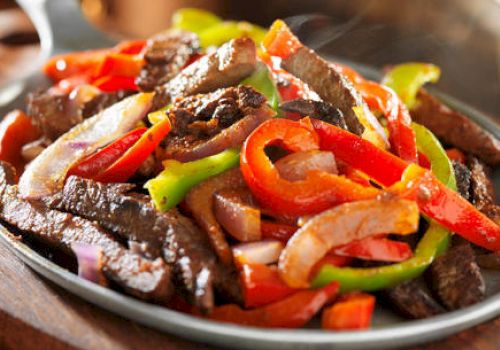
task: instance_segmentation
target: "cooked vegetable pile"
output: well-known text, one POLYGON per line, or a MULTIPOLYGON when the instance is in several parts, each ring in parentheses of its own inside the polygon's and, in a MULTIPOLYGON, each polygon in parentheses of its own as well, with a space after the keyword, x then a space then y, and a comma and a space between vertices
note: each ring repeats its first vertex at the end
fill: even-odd
POLYGON ((54 83, 49 89, 28 94, 26 113, 18 109, 5 116, 0 126, 0 220, 29 241, 39 241, 54 254, 77 258, 79 276, 139 298, 208 319, 260 327, 302 327, 319 313, 324 330, 363 329, 369 327, 377 297, 409 318, 423 318, 475 304, 485 297, 485 284, 480 269, 500 269, 500 214, 489 173, 500 161, 500 143, 495 137, 424 90, 422 85, 439 80, 440 69, 432 64, 408 63, 390 67, 380 83, 367 79, 348 66, 327 61, 301 43, 282 20, 275 21, 269 30, 244 22, 224 21, 212 14, 196 9, 181 9, 173 17, 173 27, 146 40, 123 42, 112 48, 70 53, 54 57, 44 65, 44 72, 54 83))

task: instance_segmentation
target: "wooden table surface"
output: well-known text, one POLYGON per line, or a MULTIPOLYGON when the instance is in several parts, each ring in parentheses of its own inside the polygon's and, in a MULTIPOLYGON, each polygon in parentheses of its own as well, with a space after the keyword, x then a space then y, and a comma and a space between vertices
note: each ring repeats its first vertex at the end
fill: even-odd
MULTIPOLYGON (((153 349, 184 350, 207 349, 212 350, 217 348, 196 343, 173 336, 161 333, 114 315, 96 307, 69 293, 38 275, 10 252, 4 244, 0 242, 0 349, 51 349, 55 350, 79 348, 86 349, 153 349)), ((500 348, 500 318, 489 322, 441 341, 410 349, 439 350, 494 350, 500 348)))

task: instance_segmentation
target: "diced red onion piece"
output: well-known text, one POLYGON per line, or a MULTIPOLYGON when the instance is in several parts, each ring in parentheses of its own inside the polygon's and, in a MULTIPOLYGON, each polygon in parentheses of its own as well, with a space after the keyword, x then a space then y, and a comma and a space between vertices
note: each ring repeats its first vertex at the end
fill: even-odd
POLYGON ((240 244, 232 247, 233 254, 235 261, 239 264, 272 264, 277 262, 281 253, 285 246, 280 241, 270 240, 268 241, 263 241, 240 244))
POLYGON ((332 152, 314 150, 309 151, 293 153, 278 160, 275 164, 281 177, 289 181, 295 181, 304 180, 310 171, 321 171, 333 174, 338 174, 338 171, 334 156, 332 152))
POLYGON ((80 159, 92 153, 99 148, 117 139, 135 127, 151 106, 152 94, 144 94, 140 93, 127 98, 117 103, 77 125, 65 134, 61 136, 28 165, 19 182, 19 191, 22 197, 29 199, 37 199, 54 193, 62 188, 68 170, 80 159))
POLYGON ((225 189, 214 194, 214 211, 218 222, 229 234, 241 242, 257 241, 261 239, 261 229, 260 210, 249 204, 251 194, 248 190, 242 189, 225 189))
POLYGON ((101 268, 101 256, 102 252, 99 246, 91 245, 80 243, 74 243, 70 246, 75 255, 77 259, 78 265, 78 276, 90 281, 98 284, 105 285, 105 279, 102 273, 101 268))

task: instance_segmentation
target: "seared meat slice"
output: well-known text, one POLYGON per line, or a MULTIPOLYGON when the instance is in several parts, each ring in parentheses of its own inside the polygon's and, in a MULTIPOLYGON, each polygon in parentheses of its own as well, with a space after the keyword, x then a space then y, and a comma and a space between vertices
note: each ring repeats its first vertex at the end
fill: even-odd
POLYGON ((358 106, 363 106, 363 100, 350 81, 341 74, 336 71, 330 64, 319 56, 312 50, 304 46, 302 46, 292 54, 282 60, 282 67, 306 83, 325 101, 330 103, 339 108, 345 118, 345 121, 350 131, 359 135, 363 132, 364 128, 353 111, 353 107, 358 106))
POLYGON ((196 94, 205 93, 221 88, 235 85, 252 73, 256 65, 256 50, 254 42, 248 38, 238 38, 230 41, 223 45, 211 54, 207 55, 185 68, 174 78, 165 84, 157 88, 155 94, 154 105, 157 109, 167 105, 176 99, 196 94))
POLYGON ((453 167, 457 185, 457 189, 461 196, 468 200, 469 200, 470 196, 469 192, 471 184, 471 172, 468 167, 463 164, 459 162, 453 161, 453 167))
POLYGON ((500 270, 500 251, 496 251, 498 252, 491 252, 479 255, 477 255, 476 260, 478 264, 481 268, 490 269, 500 270))
POLYGON ((81 112, 81 114, 84 119, 91 117, 115 103, 120 101, 137 92, 130 90, 120 90, 113 92, 103 92, 88 101, 84 103, 81 112))
POLYGON ((418 103, 411 113, 413 120, 427 127, 441 140, 453 146, 473 154, 489 164, 494 165, 500 163, 500 142, 494 136, 467 117, 456 111, 449 108, 424 90, 421 89, 418 94, 418 103))
POLYGON ((76 125, 83 121, 83 117, 75 104, 68 94, 51 94, 45 91, 38 92, 27 94, 27 113, 33 120, 34 124, 38 126, 44 136, 48 139, 53 141, 76 125))
POLYGON ((240 146, 249 134, 259 125, 266 120, 270 119, 274 114, 271 108, 267 106, 265 97, 250 87, 244 86, 238 86, 224 89, 220 89, 208 94, 191 96, 178 101, 169 112, 169 117, 172 122, 173 126, 171 131, 165 140, 165 148, 161 158, 173 158, 183 162, 194 160, 221 152, 226 149, 240 146))
POLYGON ((193 33, 180 30, 169 30, 158 34, 149 39, 143 51, 143 55, 146 62, 140 73, 136 81, 137 84, 142 91, 152 91, 158 86, 160 86, 167 82, 180 72, 193 56, 199 49, 199 41, 197 36, 193 33))
POLYGON ((172 293, 170 268, 160 259, 150 260, 131 252, 123 246, 97 224, 77 216, 50 209, 38 202, 30 202, 20 199, 15 185, 9 185, 12 183, 13 169, 7 163, 0 163, 0 219, 9 224, 15 226, 24 233, 71 254, 71 244, 80 243, 99 246, 102 251, 102 271, 105 277, 120 286, 130 294, 143 299, 158 301, 166 301, 172 293))
POLYGON ((468 242, 464 242, 453 246, 431 264, 430 271, 433 289, 443 305, 449 310, 453 310, 465 307, 476 303, 484 299, 485 295, 485 284, 475 259, 474 252, 472 248, 468 242))
POLYGON ((108 93, 101 93, 81 105, 68 94, 54 94, 47 91, 40 91, 42 92, 30 93, 27 97, 27 112, 34 122, 39 128, 46 139, 53 141, 76 125, 82 122, 83 120, 92 116, 115 103, 134 93, 133 91, 120 91, 108 93))
POLYGON ((218 292, 239 299, 239 287, 237 279, 233 279, 233 271, 219 264, 206 235, 199 230, 190 220, 179 213, 174 209, 164 213, 157 211, 153 204, 147 196, 129 193, 132 185, 124 184, 104 184, 93 181, 72 176, 68 178, 61 194, 57 195, 47 203, 52 207, 77 214, 92 220, 98 221, 104 227, 120 235, 125 239, 140 243, 144 247, 145 255, 154 256, 162 254, 166 261, 174 267, 174 277, 177 283, 190 301, 205 311, 209 311, 213 306, 213 284, 218 292), (231 285, 225 282, 231 280, 231 285))
POLYGON ((302 116, 307 116, 325 121, 341 128, 347 130, 346 122, 342 113, 339 109, 334 107, 331 103, 320 101, 300 99, 289 101, 280 105, 280 109, 286 112, 298 113, 302 116))
POLYGON ((494 187, 490 177, 491 170, 476 157, 468 157, 467 164, 471 173, 471 181, 470 194, 472 203, 482 212, 498 224, 500 224, 500 207, 496 203, 496 199, 494 187))
POLYGON ((412 281, 405 282, 385 291, 384 294, 396 309, 399 312, 408 318, 421 319, 433 316, 445 312, 444 308, 431 296, 419 282, 418 280, 410 280, 412 281))

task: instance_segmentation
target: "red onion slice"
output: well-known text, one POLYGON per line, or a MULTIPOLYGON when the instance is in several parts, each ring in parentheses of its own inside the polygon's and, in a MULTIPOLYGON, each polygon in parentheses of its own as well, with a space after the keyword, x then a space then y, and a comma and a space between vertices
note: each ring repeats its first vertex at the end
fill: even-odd
POLYGON ((309 151, 293 153, 278 160, 275 164, 281 177, 289 181, 295 181, 304 180, 307 176, 308 172, 313 171, 321 171, 333 174, 338 174, 338 171, 334 156, 332 152, 314 150, 309 151))
POLYGON ((240 244, 232 247, 233 255, 236 262, 241 265, 246 264, 272 264, 277 262, 284 247, 282 242, 274 240, 270 240, 268 241, 263 241, 240 244))
POLYGON ((67 172, 75 162, 123 135, 136 126, 150 108, 153 95, 140 93, 129 97, 117 103, 77 125, 65 134, 61 136, 28 165, 19 182, 19 192, 26 199, 37 199, 54 193, 62 188, 67 172))
POLYGON ((218 222, 229 234, 241 242, 257 241, 261 239, 261 214, 259 209, 251 205, 252 199, 251 192, 245 188, 234 189, 228 188, 214 194, 214 211, 218 222))
POLYGON ((106 280, 102 272, 102 263, 101 259, 102 255, 102 249, 98 246, 81 243, 72 243, 71 248, 75 255, 77 259, 78 265, 78 276, 92 282, 102 285, 106 285, 106 280))

